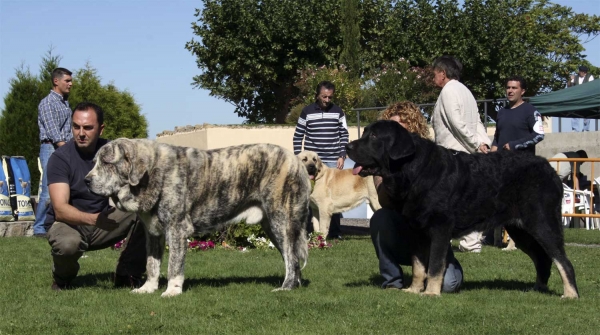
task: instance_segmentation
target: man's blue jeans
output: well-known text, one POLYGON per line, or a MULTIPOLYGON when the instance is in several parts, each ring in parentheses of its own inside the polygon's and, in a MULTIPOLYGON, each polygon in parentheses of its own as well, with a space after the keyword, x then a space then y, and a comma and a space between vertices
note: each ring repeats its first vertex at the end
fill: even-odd
POLYGON ((42 143, 40 149, 40 153, 39 155, 42 168, 43 174, 39 191, 38 198, 38 203, 36 211, 36 217, 33 228, 33 234, 45 234, 46 232, 44 224, 46 218, 46 214, 50 200, 47 182, 47 164, 49 159, 51 155, 55 150, 53 144, 42 143))
POLYGON ((580 130, 581 123, 581 119, 577 118, 573 118, 571 119, 572 127, 572 131, 577 131, 575 132, 584 131, 589 131, 590 121, 590 119, 583 119, 583 128, 584 129, 580 130))
MULTIPOLYGON (((372 240, 379 262, 380 273, 384 279, 382 286, 384 289, 388 287, 402 289, 405 285, 404 283, 403 272, 400 265, 412 265, 412 261, 410 251, 411 237, 412 233, 407 219, 394 210, 383 208, 376 211, 370 219, 370 231, 372 240)), ((448 293, 457 292, 463 282, 463 270, 460 264, 456 259, 450 246, 449 245, 446 263, 446 268, 443 281, 442 292, 448 293)))

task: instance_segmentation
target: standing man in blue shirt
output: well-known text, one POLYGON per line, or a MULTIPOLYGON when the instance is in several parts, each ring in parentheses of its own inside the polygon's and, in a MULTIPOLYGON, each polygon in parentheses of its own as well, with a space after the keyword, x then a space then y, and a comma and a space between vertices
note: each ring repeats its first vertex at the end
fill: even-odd
POLYGON ((523 96, 526 90, 526 82, 521 76, 514 76, 507 79, 506 84, 506 94, 509 105, 498 112, 495 135, 492 145, 491 151, 504 150, 523 152, 535 155, 535 146, 544 139, 544 132, 542 116, 538 110, 532 105, 523 100, 523 96))
MULTIPOLYGON (((332 103, 333 96, 335 92, 335 85, 328 81, 322 81, 316 86, 315 102, 309 105, 303 109, 298 120, 293 140, 294 152, 297 156, 302 150, 303 139, 304 141, 304 150, 308 150, 316 152, 324 164, 331 168, 343 169, 346 156, 345 147, 348 142, 349 136, 345 115, 340 107, 332 103)), ((341 216, 339 213, 332 216, 330 227, 328 234, 328 238, 341 238, 341 231, 340 224, 341 216)))
POLYGON ((47 164, 50 157, 55 149, 63 145, 72 138, 71 125, 71 118, 72 112, 67 101, 72 85, 72 72, 64 68, 55 68, 52 73, 52 77, 53 87, 49 95, 42 99, 38 107, 38 121, 40 141, 40 159, 42 170, 41 190, 38 196, 38 203, 33 230, 36 237, 46 237, 46 232, 44 225, 48 204, 50 201, 47 182, 47 164))

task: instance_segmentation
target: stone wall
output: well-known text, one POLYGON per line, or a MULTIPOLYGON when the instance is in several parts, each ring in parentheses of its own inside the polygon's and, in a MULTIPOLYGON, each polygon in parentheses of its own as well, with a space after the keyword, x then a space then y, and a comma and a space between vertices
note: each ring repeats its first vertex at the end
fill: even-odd
MULTIPOLYGON (((596 131, 597 132, 582 132, 554 133, 546 134, 544 140, 537 145, 536 150, 536 154, 546 158, 550 158, 557 153, 570 151, 585 150, 587 153, 589 158, 600 158, 600 132, 596 131)), ((592 178, 600 176, 600 163, 594 162, 582 164, 582 172, 591 180, 592 178), (591 171, 592 165, 594 168, 594 172, 591 171)))
POLYGON ((5 237, 26 236, 33 236, 33 221, 15 221, 13 222, 0 222, 0 237, 5 237))

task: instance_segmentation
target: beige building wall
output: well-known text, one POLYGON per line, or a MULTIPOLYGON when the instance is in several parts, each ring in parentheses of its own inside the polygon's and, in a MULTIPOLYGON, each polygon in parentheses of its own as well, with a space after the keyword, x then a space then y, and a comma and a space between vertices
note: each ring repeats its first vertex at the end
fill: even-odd
MULTIPOLYGON (((269 143, 279 145, 289 150, 293 151, 293 137, 295 130, 295 126, 246 126, 238 125, 222 126, 205 125, 201 126, 180 128, 173 132, 165 132, 158 134, 156 140, 160 142, 174 145, 192 147, 207 150, 237 145, 259 143, 269 143)), ((358 138, 358 127, 349 127, 350 142, 358 138)))
MULTIPOLYGON (((293 150, 293 137, 295 130, 295 126, 251 126, 235 125, 223 126, 204 125, 192 127, 190 126, 179 128, 175 131, 169 131, 158 134, 156 140, 159 142, 180 146, 192 147, 204 150, 220 148, 237 145, 257 143, 269 143, 279 145, 289 150, 293 150)), ((350 141, 358 139, 358 127, 354 126, 348 128, 350 141)), ((489 126, 487 130, 489 136, 493 136, 495 128, 489 126)), ((431 138, 433 138, 433 131, 430 127, 431 138)), ((364 129, 361 126, 361 134, 364 129)))
MULTIPOLYGON (((204 150, 220 148, 229 146, 256 143, 270 143, 279 145, 289 150, 293 150, 293 136, 296 126, 268 126, 264 125, 254 126, 235 125, 221 126, 205 124, 206 125, 179 127, 174 131, 165 131, 157 135, 156 141, 174 145, 192 147, 204 150)), ((557 153, 569 151, 586 150, 590 158, 600 158, 600 132, 585 132, 551 133, 552 125, 549 118, 544 124, 546 131, 545 139, 536 146, 536 154, 546 158, 550 158, 557 153)), ((591 166, 594 165, 594 176, 600 176, 600 163, 584 163, 582 167, 582 172, 591 177, 591 166)), ((358 139, 358 127, 349 127, 350 141, 358 139)), ((491 139, 495 131, 495 127, 488 127, 487 132, 491 139)), ((429 129, 433 139, 433 129, 429 129)))

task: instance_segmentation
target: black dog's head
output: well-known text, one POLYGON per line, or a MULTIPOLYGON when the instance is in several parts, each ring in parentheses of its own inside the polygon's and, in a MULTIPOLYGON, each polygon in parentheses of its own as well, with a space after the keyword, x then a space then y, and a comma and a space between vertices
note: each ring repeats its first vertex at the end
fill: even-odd
POLYGON ((350 143, 346 147, 346 151, 349 157, 356 163, 353 172, 363 177, 370 175, 376 175, 380 176, 390 172, 390 160, 398 160, 415 154, 415 146, 411 134, 403 127, 398 122, 386 120, 382 120, 373 123, 366 127, 361 138, 350 143))

